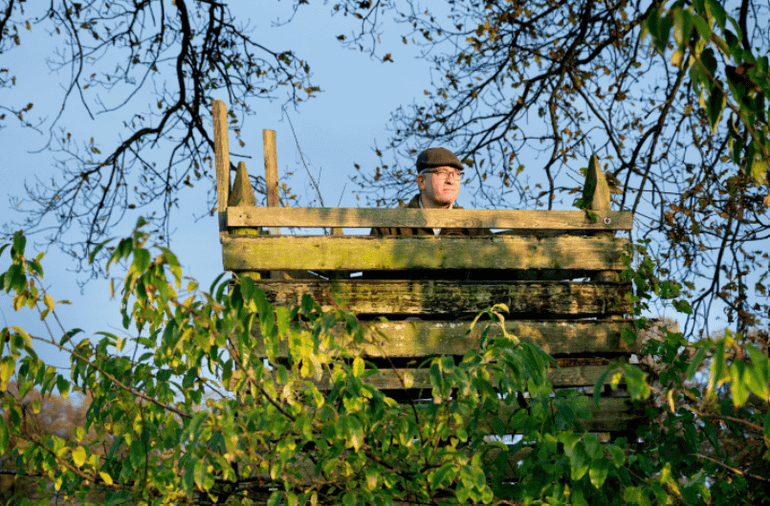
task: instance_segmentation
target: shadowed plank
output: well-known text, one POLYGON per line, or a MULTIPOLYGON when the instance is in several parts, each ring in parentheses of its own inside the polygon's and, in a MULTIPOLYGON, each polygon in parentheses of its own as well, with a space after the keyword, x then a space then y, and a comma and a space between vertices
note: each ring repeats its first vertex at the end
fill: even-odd
POLYGON ((629 313, 631 308, 624 296, 632 292, 630 284, 606 283, 505 281, 399 280, 318 280, 310 281, 298 280, 278 282, 269 280, 257 280, 255 286, 263 290, 271 303, 284 306, 299 302, 304 294, 309 294, 327 311, 338 306, 335 298, 340 300, 341 306, 356 314, 450 314, 477 313, 499 303, 507 304, 511 314, 536 313, 544 316, 565 315, 617 315, 629 313))
POLYGON ((421 236, 389 237, 345 236, 246 236, 225 236, 222 241, 224 269, 235 271, 258 270, 390 270, 433 269, 553 269, 618 270, 623 268, 622 256, 628 245, 628 240, 610 237, 579 237, 569 236, 540 238, 511 236, 445 237, 421 236))
MULTIPOLYGON (((395 368, 391 369, 382 367, 375 373, 366 375, 362 381, 380 390, 404 390, 404 380, 407 374, 411 377, 410 391, 421 391, 428 392, 427 396, 430 396, 431 385, 428 368, 395 368)), ((555 388, 593 387, 599 378, 607 369, 607 365, 584 365, 560 368, 550 367, 546 375, 555 388)), ((324 378, 315 384, 322 390, 329 388, 329 376, 324 373, 324 378)), ((612 378, 609 376, 605 378, 604 384, 609 384, 612 378)))
MULTIPOLYGON (((445 322, 423 321, 378 322, 365 323, 370 330, 370 341, 355 347, 347 337, 339 344, 349 351, 371 357, 394 357, 420 358, 441 355, 463 355, 470 349, 478 347, 484 322, 480 322, 470 331, 471 323, 456 321, 445 322)), ((622 320, 572 322, 559 320, 543 321, 505 321, 506 332, 524 340, 534 342, 551 355, 583 353, 600 354, 627 354, 635 351, 634 346, 626 343, 621 337, 622 330, 630 325, 622 320)), ((254 325, 252 332, 259 341, 254 352, 263 357, 267 355, 259 326, 254 325)), ((285 339, 270 345, 276 350, 276 358, 288 357, 288 347, 285 339)), ((495 324, 490 330, 489 337, 503 335, 499 325, 495 324)), ((338 335, 343 335, 344 328, 337 328, 338 335)))
MULTIPOLYGON (((600 399, 598 409, 591 401, 589 408, 593 415, 593 419, 587 420, 579 419, 578 424, 582 430, 593 432, 622 432, 638 425, 639 421, 643 414, 643 409, 636 407, 628 398, 616 397, 605 397, 600 399)), ((489 433, 494 433, 490 418, 482 419, 478 426, 478 430, 489 433)), ((504 422, 513 416, 513 408, 509 406, 503 406, 498 415, 504 422)), ((515 426, 511 432, 516 433, 515 426)))

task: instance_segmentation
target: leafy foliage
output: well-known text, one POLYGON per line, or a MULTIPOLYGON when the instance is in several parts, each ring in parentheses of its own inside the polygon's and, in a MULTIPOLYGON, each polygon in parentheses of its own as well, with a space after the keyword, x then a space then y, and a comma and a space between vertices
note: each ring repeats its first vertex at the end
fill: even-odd
MULTIPOLYGON (((0 53, 9 54, 23 45, 50 43, 51 51, 45 56, 52 71, 66 76, 60 113, 49 121, 31 119, 34 104, 45 97, 26 97, 20 105, 5 103, 0 107, 0 126, 10 120, 3 111, 17 117, 21 126, 48 130, 47 148, 53 153, 57 177, 28 186, 28 195, 14 203, 26 217, 21 225, 28 231, 53 230, 46 239, 82 263, 125 217, 144 210, 145 218, 154 223, 156 240, 169 242, 169 215, 178 206, 180 192, 197 184, 207 185, 213 203, 213 139, 210 134, 212 98, 228 95, 230 124, 240 136, 239 125, 261 99, 282 99, 295 104, 314 95, 319 89, 310 83, 310 66, 288 50, 274 50, 253 37, 252 28, 237 21, 226 2, 154 1, 58 1, 33 6, 17 0, 10 0, 0 15, 0 53), (70 120, 66 113, 74 109, 94 118, 103 117, 119 130, 113 139, 106 133, 84 132, 82 122, 70 120)), ((16 86, 15 68, 0 70, 0 88, 16 86)), ((100 261, 91 266, 96 270, 104 265, 100 261)))
MULTIPOLYGON (((16 376, 20 393, 3 395, 3 410, 9 414, 2 431, 31 438, 29 447, 12 449, 20 468, 54 477, 55 487, 67 497, 80 499, 96 491, 108 502, 165 503, 265 500, 288 503, 391 504, 394 500, 425 503, 490 502, 496 497, 527 496, 540 482, 531 483, 514 467, 517 485, 511 486, 507 456, 527 446, 556 449, 555 430, 574 435, 571 446, 581 447, 579 432, 572 431, 577 415, 588 416, 587 399, 575 394, 553 398, 544 373, 549 357, 530 343, 517 343, 512 337, 484 338, 485 346, 456 363, 452 357, 437 358, 429 364, 432 402, 400 405, 365 381, 378 371, 340 345, 337 327, 355 344, 372 338, 354 316, 342 311, 326 314, 306 295, 294 308, 272 307, 249 278, 218 283, 209 291, 180 297, 181 277, 175 255, 161 247, 154 258, 147 246, 148 235, 139 229, 116 246, 111 262, 125 262, 128 268, 122 287, 122 310, 125 329, 134 328, 137 335, 127 339, 107 332, 85 339, 78 330, 64 331, 61 339, 34 337, 19 328, 5 329, 4 380, 16 376), (91 438, 67 441, 51 433, 46 439, 27 432, 24 422, 29 408, 23 401, 35 387, 45 396, 72 389, 90 396, 89 408, 82 430, 95 432, 91 438), (39 338, 71 355, 72 373, 66 378, 37 358, 32 342, 39 338), (524 431, 524 438, 512 449, 485 434, 511 435, 514 426, 524 431), (280 346, 288 346, 290 359, 283 363, 275 357, 280 346), (255 350, 264 349, 274 367, 268 368, 255 350), (495 468, 485 466, 491 452, 497 454, 495 468), (252 324, 260 328, 262 339, 251 332, 252 324), (110 449, 101 455, 93 450, 101 446, 110 449), (491 418, 491 430, 479 430, 491 418), (506 407, 507 419, 496 415, 506 407), (132 346, 134 357, 125 355, 132 346)), ((39 261, 24 258, 24 237, 17 233, 12 250, 13 264, 3 277, 6 290, 15 292, 19 305, 46 305, 47 295, 37 288, 43 276, 39 261)), ((581 466, 595 458, 601 463, 582 484, 589 496, 614 470, 594 447, 593 456, 580 461, 581 466)))
POLYGON ((653 239, 650 248, 657 263, 682 283, 694 313, 684 332, 705 331, 715 308, 725 308, 726 317, 742 332, 766 326, 768 315, 768 211, 770 204, 766 157, 768 138, 767 94, 770 84, 766 60, 770 11, 766 2, 701 0, 677 2, 592 1, 479 2, 471 0, 436 3, 427 8, 411 0, 363 2, 337 0, 337 11, 355 17, 359 29, 343 37, 348 45, 377 54, 388 51, 377 37, 390 13, 403 25, 402 42, 418 46, 434 78, 424 97, 393 112, 387 144, 374 146, 382 161, 374 171, 361 170, 356 179, 371 204, 390 206, 407 199, 413 189, 415 153, 431 145, 451 145, 468 167, 466 185, 478 208, 569 208, 582 180, 578 172, 594 153, 599 156, 617 207, 635 212, 638 237, 653 239))
MULTIPOLYGON (((513 336, 488 332, 502 320, 503 306, 491 307, 479 349, 458 360, 441 356, 425 364, 432 384, 425 401, 400 404, 367 381, 380 371, 351 350, 367 341, 378 341, 355 316, 340 309, 326 313, 307 294, 293 307, 273 307, 249 278, 216 281, 209 291, 200 291, 195 281, 183 280, 176 255, 162 247, 151 247, 141 221, 134 233, 117 244, 109 264, 127 267, 120 291, 125 336, 103 331, 89 338, 78 329, 60 328, 61 335, 35 336, 18 327, 3 329, 0 450, 23 475, 48 477, 38 482, 41 495, 51 486, 61 500, 81 503, 190 504, 391 504, 398 502, 427 504, 490 503, 639 504, 730 503, 767 478, 760 462, 768 456, 768 359, 753 346, 738 358, 736 340, 697 344, 698 349, 713 350, 712 381, 704 394, 684 383, 693 377, 705 352, 692 364, 683 359, 681 334, 670 333, 653 351, 665 358, 656 384, 636 365, 621 365, 632 397, 641 401, 654 393, 669 401, 648 407, 653 423, 641 428, 636 439, 611 440, 579 430, 579 420, 591 417, 588 398, 572 390, 554 393, 545 373, 552 359, 540 349, 513 336), (85 417, 66 438, 55 431, 39 432, 29 426, 43 399, 78 391, 88 399, 85 417), (749 464, 734 462, 722 449, 745 435, 747 427, 761 430, 757 454, 749 464), (37 356, 35 342, 47 343, 70 355, 71 371, 65 376, 37 356), (733 401, 714 404, 715 389, 729 385, 733 401), (280 347, 288 347, 288 360, 277 359, 280 347), (713 481, 728 474, 734 485, 713 481), (732 424, 727 431, 717 426, 720 419, 732 424), (759 399, 749 407, 750 394, 759 399), (709 402, 694 403, 701 395, 709 402)), ((19 232, 0 249, 11 253, 11 266, 1 277, 4 291, 15 294, 15 307, 37 309, 46 321, 55 316, 58 303, 42 287, 42 255, 27 259, 25 237, 19 232)), ((638 301, 666 288, 672 298, 677 291, 655 277, 647 259, 626 273, 636 281, 638 301)), ((14 496, 15 504, 29 504, 31 496, 14 496)), ((414 381, 407 372, 400 378, 405 388, 414 381)))

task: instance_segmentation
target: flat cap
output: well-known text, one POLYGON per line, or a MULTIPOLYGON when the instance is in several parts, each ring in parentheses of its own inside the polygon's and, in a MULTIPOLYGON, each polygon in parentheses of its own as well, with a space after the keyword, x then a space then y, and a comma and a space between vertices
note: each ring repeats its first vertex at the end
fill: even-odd
POLYGON ((453 167, 461 171, 465 169, 457 157, 452 152, 447 149, 439 147, 434 148, 429 148, 421 152, 417 159, 416 164, 418 173, 429 168, 446 166, 453 167))

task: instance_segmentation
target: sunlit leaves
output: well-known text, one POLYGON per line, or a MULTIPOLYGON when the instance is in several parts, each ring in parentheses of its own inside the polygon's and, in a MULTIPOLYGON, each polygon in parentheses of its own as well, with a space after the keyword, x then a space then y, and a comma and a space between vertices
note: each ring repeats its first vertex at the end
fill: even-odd
POLYGON ((713 0, 696 1, 688 10, 676 5, 668 10, 663 6, 654 8, 644 23, 642 37, 649 33, 656 48, 662 53, 666 51, 673 22, 676 49, 671 57, 672 64, 681 67, 688 66, 693 87, 700 92, 700 104, 706 112, 712 134, 716 134, 725 110, 729 108, 734 113, 730 120, 742 123, 745 131, 741 132, 733 126, 727 129, 734 162, 758 183, 766 170, 753 170, 758 155, 760 167, 767 168, 770 157, 770 126, 767 121, 764 100, 759 104, 753 101, 755 94, 762 89, 770 89, 770 74, 765 67, 759 72, 755 71, 757 59, 751 52, 743 49, 741 29, 737 21, 730 17, 720 3, 713 0), (726 94, 723 85, 726 81, 731 95, 726 94))
MULTIPOLYGON (((612 365, 598 380, 595 392, 625 385, 632 400, 643 401, 654 395, 664 406, 645 405, 648 412, 666 416, 644 427, 644 444, 652 447, 662 440, 677 451, 672 457, 662 443, 654 451, 620 441, 607 441, 577 427, 591 415, 586 394, 572 390, 553 391, 547 367, 556 365, 540 348, 515 336, 488 329, 505 321, 503 304, 489 308, 480 345, 463 357, 433 357, 404 373, 401 379, 408 387, 425 380, 424 402, 400 404, 372 384, 383 379, 375 363, 352 349, 375 338, 355 316, 342 310, 325 311, 306 293, 290 307, 274 306, 250 278, 217 278, 209 292, 198 292, 197 283, 190 283, 182 301, 175 298, 178 262, 171 252, 153 247, 138 230, 114 254, 127 268, 122 294, 133 302, 123 308, 129 319, 145 321, 142 332, 98 332, 89 337, 76 329, 48 342, 70 356, 71 376, 60 375, 32 353, 2 354, 2 385, 18 377, 18 397, 5 393, 0 421, 0 451, 13 447, 28 469, 46 474, 64 494, 88 493, 95 486, 107 501, 139 503, 151 495, 178 502, 199 502, 257 477, 274 490, 270 500, 383 503, 406 501, 428 503, 438 497, 447 503, 517 501, 588 504, 647 504, 708 496, 705 481, 719 474, 692 456, 704 444, 718 448, 722 432, 714 424, 739 418, 714 410, 697 419, 693 410, 766 405, 770 365, 761 349, 730 332, 722 339, 692 343, 673 331, 662 332, 654 352, 671 369, 655 377, 637 363, 612 365), (47 394, 86 391, 90 405, 84 422, 69 439, 52 436, 20 444, 24 419, 45 409, 36 392, 47 394), (713 372, 712 397, 700 406, 698 389, 682 386, 705 368, 713 372), (327 489, 304 484, 307 475, 323 479, 327 489), (75 481, 69 473, 76 468, 88 478, 75 481), (657 439, 649 435, 661 425, 669 424, 657 439), (131 356, 119 352, 127 341, 131 356), (762 402, 749 405, 753 394, 762 402), (272 353, 270 367, 262 359, 272 353)), ((681 300, 681 285, 659 278, 653 261, 640 244, 639 264, 623 273, 636 287, 634 303, 640 304, 656 293, 671 301, 681 300)), ((758 410, 748 423, 763 438, 770 433, 768 417, 758 410)), ((29 348, 19 328, 5 330, 6 347, 29 348)), ((39 279, 38 269, 22 270, 21 291, 39 279)), ((646 326, 639 318, 636 331, 646 326)), ((38 300, 47 310, 50 301, 38 300)))

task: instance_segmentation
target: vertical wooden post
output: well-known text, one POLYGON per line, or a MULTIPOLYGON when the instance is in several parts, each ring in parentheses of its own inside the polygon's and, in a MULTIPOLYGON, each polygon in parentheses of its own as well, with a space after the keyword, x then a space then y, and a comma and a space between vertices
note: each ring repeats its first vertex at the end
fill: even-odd
POLYGON ((245 164, 242 160, 238 165, 228 201, 228 207, 241 206, 256 206, 256 198, 252 187, 250 181, 247 169, 245 164))
POLYGON ((279 200, 279 186, 277 168, 276 139, 276 132, 273 130, 263 130, 263 143, 266 183, 267 207, 276 207, 280 205, 279 200))
MULTIPOLYGON (((266 189, 267 207, 277 207, 280 205, 279 196, 279 186, 277 165, 276 131, 265 129, 263 132, 263 146, 265 170, 266 189)), ((288 273, 281 271, 270 271, 269 277, 273 279, 289 279, 288 273)), ((271 235, 280 235, 280 227, 268 227, 268 233, 271 235)))
MULTIPOLYGON (((263 131, 263 145, 265 169, 266 190, 267 204, 268 207, 277 207, 280 205, 279 196, 279 186, 277 165, 276 131, 267 129, 263 131)), ((281 230, 277 227, 268 227, 269 235, 279 235, 281 230)))
POLYGON ((609 211, 611 202, 609 188, 605 177, 599 163, 597 155, 593 154, 590 158, 586 178, 583 195, 583 201, 587 203, 590 209, 594 211, 609 211))
MULTIPOLYGON (((611 201, 609 187, 604 174, 602 170, 597 156, 594 153, 589 160, 588 171, 586 175, 586 179, 583 196, 584 202, 588 203, 588 209, 595 211, 609 211, 611 206, 611 201)), ((601 271, 594 278, 595 281, 618 281, 617 273, 613 271, 601 271)), ((599 232, 600 235, 614 236, 614 232, 599 232)))
POLYGON ((222 101, 214 100, 212 106, 212 112, 214 127, 215 149, 216 183, 217 201, 217 205, 220 233, 227 231, 226 218, 227 205, 230 191, 230 168, 228 134, 227 111, 225 104, 222 101))

